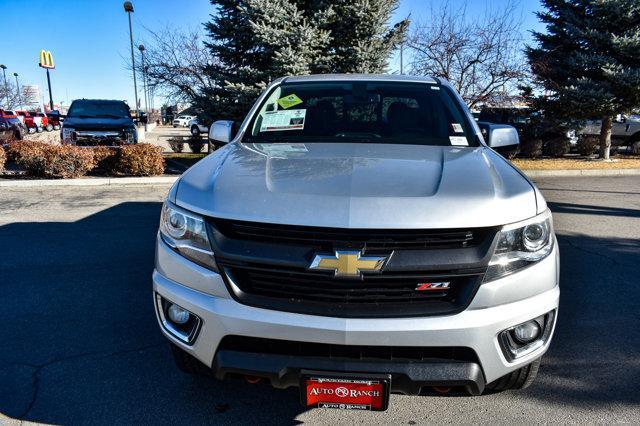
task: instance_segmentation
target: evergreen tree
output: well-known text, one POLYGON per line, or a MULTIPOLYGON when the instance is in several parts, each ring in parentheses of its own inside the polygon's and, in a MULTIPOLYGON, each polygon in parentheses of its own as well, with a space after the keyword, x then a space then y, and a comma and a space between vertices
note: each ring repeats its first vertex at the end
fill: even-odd
POLYGON ((636 0, 541 0, 547 11, 538 13, 539 19, 546 24, 546 33, 534 32, 538 47, 527 47, 527 56, 535 77, 548 94, 543 102, 549 114, 570 118, 585 119, 597 116, 602 120, 600 139, 600 157, 608 161, 611 142, 611 130, 614 116, 640 106, 640 2, 636 0))
POLYGON ((204 89, 194 103, 207 119, 228 119, 241 120, 264 87, 272 80, 282 76, 315 73, 344 72, 384 72, 388 59, 396 45, 404 39, 408 21, 403 21, 390 28, 388 22, 399 0, 210 0, 217 9, 205 26, 209 39, 206 46, 217 61, 206 68, 205 73, 216 83, 214 88, 204 89))

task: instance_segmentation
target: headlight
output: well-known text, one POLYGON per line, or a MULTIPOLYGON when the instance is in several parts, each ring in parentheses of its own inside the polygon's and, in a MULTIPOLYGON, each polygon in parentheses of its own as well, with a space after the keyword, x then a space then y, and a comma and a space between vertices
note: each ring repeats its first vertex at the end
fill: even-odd
POLYGON ((160 223, 160 233, 163 241, 179 253, 190 260, 200 265, 208 268, 217 271, 217 267, 209 240, 204 220, 200 216, 182 209, 165 200, 162 209, 160 223))
POLYGON ((126 129, 124 132, 124 137, 127 144, 131 144, 135 143, 137 138, 136 129, 126 129))
POLYGON ((498 243, 484 278, 484 282, 492 281, 510 274, 541 260, 550 254, 553 247, 554 240, 551 214, 549 210, 533 218, 523 222, 504 226, 501 230, 498 237, 498 243))
POLYGON ((74 128, 64 127, 62 129, 62 139, 63 143, 71 143, 76 139, 75 130, 74 128))

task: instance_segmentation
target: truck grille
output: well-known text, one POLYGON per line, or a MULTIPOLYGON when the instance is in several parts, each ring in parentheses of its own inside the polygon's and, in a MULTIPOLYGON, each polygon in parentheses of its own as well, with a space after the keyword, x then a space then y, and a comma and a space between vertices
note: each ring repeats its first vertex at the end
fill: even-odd
POLYGON ((480 284, 493 250, 498 228, 412 230, 382 229, 350 229, 280 225, 210 218, 207 221, 212 246, 219 268, 231 295, 240 303, 261 308, 314 315, 351 318, 406 317, 455 314, 465 309, 471 301, 480 284), (308 269, 318 253, 328 254, 344 249, 358 251, 363 254, 384 256, 387 260, 381 272, 363 272, 362 276, 354 278, 335 277, 333 272, 308 269), (448 283, 445 287, 427 283, 448 283))
POLYGON ((485 238, 490 229, 460 229, 432 230, 392 229, 388 230, 372 229, 349 229, 318 227, 295 226, 233 221, 216 219, 213 223, 216 229, 228 238, 281 244, 300 245, 329 250, 354 247, 367 251, 413 250, 443 248, 463 248, 475 246, 485 238))
POLYGON ((365 275, 360 279, 336 279, 330 274, 313 272, 303 269, 266 265, 221 261, 220 266, 230 291, 241 302, 249 305, 292 312, 339 317, 390 317, 452 314, 460 311, 466 307, 472 295, 476 290, 482 274, 479 270, 466 273, 454 273, 445 271, 437 273, 384 273, 377 275, 365 275), (423 284, 432 282, 449 283, 448 288, 435 290, 416 290, 423 284))
POLYGON ((105 145, 109 146, 114 145, 121 145, 127 140, 122 133, 117 131, 75 131, 75 142, 76 146, 92 146, 105 145))

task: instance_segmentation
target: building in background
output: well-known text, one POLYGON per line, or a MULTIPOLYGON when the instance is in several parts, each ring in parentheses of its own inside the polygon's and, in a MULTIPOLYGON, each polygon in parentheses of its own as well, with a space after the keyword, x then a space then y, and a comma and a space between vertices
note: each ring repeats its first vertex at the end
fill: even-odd
POLYGON ((40 89, 38 85, 22 85, 22 103, 21 108, 28 110, 42 110, 42 95, 40 89))

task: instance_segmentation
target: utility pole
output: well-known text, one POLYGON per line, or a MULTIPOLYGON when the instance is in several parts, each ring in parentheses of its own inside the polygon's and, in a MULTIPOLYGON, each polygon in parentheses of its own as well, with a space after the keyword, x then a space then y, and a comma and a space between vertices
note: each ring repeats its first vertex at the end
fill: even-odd
POLYGON ((9 97, 9 93, 8 86, 6 78, 6 71, 4 71, 8 68, 3 64, 0 64, 0 68, 2 69, 4 78, 5 90, 7 104, 6 107, 8 110, 10 107, 9 102, 10 104, 9 97))
POLYGON ((132 64, 133 75, 134 87, 134 93, 136 113, 136 118, 139 119, 138 96, 137 89, 136 74, 135 63, 134 48, 132 30, 131 15, 134 11, 133 4, 129 1, 125 1, 123 5, 125 11, 128 15, 128 19, 130 36, 130 44, 132 64))
POLYGON ((143 76, 143 86, 145 106, 146 117, 145 120, 145 132, 147 129, 147 123, 149 114, 148 105, 147 89, 146 78, 146 72, 144 60, 144 54, 145 48, 143 44, 140 44, 139 47, 138 47, 141 53, 141 61, 143 76))
POLYGON ((19 82, 18 77, 18 73, 14 72, 13 76, 14 75, 16 80, 16 84, 17 98, 20 105, 22 104, 19 82))

